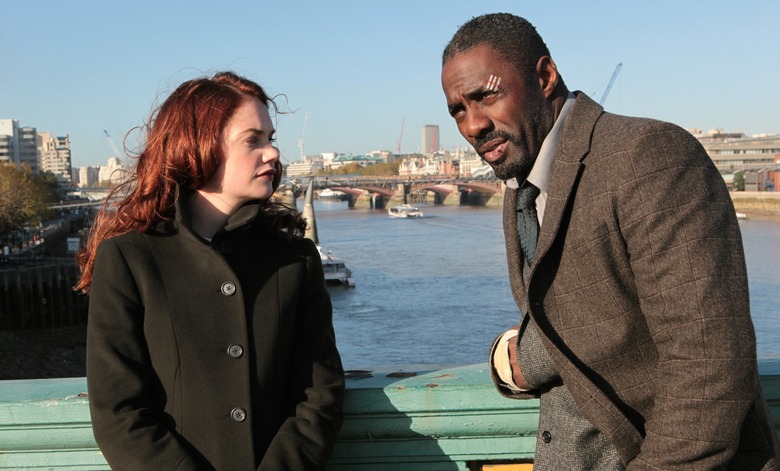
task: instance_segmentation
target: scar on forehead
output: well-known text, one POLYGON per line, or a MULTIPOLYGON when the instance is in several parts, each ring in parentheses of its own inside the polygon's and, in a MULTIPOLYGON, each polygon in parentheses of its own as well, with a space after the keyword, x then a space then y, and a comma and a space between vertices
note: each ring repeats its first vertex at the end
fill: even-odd
POLYGON ((491 91, 497 89, 501 82, 501 77, 493 75, 490 75, 490 76, 486 85, 486 89, 491 91))

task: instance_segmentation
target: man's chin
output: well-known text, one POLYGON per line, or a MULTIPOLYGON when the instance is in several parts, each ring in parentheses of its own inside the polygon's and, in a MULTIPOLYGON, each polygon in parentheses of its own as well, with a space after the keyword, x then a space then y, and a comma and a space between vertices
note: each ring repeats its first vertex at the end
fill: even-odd
POLYGON ((507 180, 516 176, 514 171, 506 165, 501 165, 507 162, 501 161, 495 165, 491 163, 489 164, 493 170, 496 177, 501 180, 507 180))

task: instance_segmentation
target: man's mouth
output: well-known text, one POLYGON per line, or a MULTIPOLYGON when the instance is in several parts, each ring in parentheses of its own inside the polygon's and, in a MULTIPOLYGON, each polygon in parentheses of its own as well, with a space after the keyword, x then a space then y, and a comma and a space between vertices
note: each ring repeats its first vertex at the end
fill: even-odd
POLYGON ((505 154, 506 148, 508 141, 503 138, 495 138, 479 146, 478 153, 486 162, 493 163, 501 159, 505 154))

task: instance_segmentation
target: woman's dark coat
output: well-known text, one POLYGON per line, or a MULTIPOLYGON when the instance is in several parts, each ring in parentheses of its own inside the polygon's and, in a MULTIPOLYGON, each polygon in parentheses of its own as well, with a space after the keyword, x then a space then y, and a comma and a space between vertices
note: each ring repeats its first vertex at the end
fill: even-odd
POLYGON ((116 469, 194 470, 199 469, 245 470, 321 469, 329 456, 341 424, 344 383, 342 367, 335 344, 329 295, 325 289, 320 254, 310 240, 288 240, 258 217, 258 206, 252 203, 240 209, 210 243, 193 234, 181 220, 161 224, 150 234, 133 232, 104 241, 98 249, 90 295, 87 359, 89 397, 95 437, 110 465, 116 469))

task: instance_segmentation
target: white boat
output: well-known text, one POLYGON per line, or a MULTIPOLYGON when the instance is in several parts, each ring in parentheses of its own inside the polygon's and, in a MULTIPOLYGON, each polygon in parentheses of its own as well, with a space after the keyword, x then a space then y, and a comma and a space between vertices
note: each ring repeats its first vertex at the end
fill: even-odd
POLYGON ((318 245, 317 247, 320 254, 326 283, 341 283, 349 287, 354 287, 355 285, 351 278, 352 272, 346 265, 344 260, 337 258, 331 256, 330 252, 327 253, 323 252, 322 248, 318 245))
POLYGON ((341 201, 347 198, 347 194, 341 191, 333 190, 329 188, 324 188, 326 189, 321 190, 318 195, 318 199, 323 200, 337 201, 341 201))
POLYGON ((399 206, 395 206, 388 209, 388 215, 392 218, 418 218, 423 216, 422 211, 418 208, 414 206, 408 204, 404 204, 399 206))
POLYGON ((320 254, 326 283, 341 283, 348 287, 354 287, 355 285, 351 278, 352 273, 350 269, 346 267, 344 260, 337 258, 331 256, 330 251, 324 253, 320 245, 319 241, 313 204, 313 185, 311 180, 305 195, 305 201, 302 215, 307 221, 307 227, 304 236, 314 242, 320 254))

